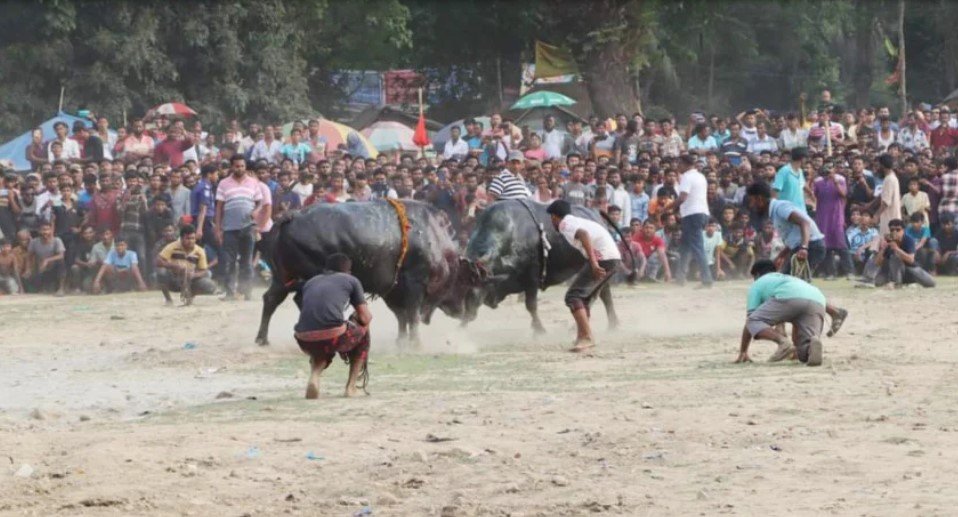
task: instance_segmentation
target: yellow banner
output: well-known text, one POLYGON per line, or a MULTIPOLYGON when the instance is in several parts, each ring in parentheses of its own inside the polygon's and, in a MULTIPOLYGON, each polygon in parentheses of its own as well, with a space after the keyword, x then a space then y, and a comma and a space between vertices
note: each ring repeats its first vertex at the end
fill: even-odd
POLYGON ((535 79, 547 78, 572 74, 578 74, 577 66, 574 58, 569 51, 560 47, 549 45, 540 41, 536 41, 535 46, 535 79))

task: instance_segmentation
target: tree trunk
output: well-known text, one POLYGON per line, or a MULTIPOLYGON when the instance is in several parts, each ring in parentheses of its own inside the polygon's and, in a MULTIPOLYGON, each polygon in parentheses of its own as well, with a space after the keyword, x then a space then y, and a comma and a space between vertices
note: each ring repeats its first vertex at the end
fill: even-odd
POLYGON ((598 45, 593 51, 586 54, 578 64, 587 88, 593 107, 593 112, 603 118, 610 117, 618 113, 630 114, 641 111, 636 84, 630 71, 630 64, 627 58, 628 54, 616 40, 598 45))
POLYGON ((904 118, 908 110, 907 95, 906 70, 906 54, 904 29, 905 7, 905 0, 899 0, 899 17, 898 21, 899 37, 900 74, 899 90, 901 106, 901 117, 904 118))
POLYGON ((875 23, 874 4, 864 0, 859 0, 856 6, 857 12, 854 40, 853 65, 851 69, 851 81, 853 88, 851 99, 851 106, 866 106, 870 104, 870 93, 873 80, 875 53, 875 40, 874 29, 875 23))

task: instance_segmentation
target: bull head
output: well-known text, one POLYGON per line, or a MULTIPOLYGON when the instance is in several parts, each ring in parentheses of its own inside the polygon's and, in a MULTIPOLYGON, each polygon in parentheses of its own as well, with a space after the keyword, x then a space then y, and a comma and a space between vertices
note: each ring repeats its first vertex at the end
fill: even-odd
POLYGON ((490 277, 489 271, 482 262, 478 261, 474 262, 462 256, 459 260, 459 273, 460 281, 465 285, 471 287, 478 287, 488 282, 490 277))

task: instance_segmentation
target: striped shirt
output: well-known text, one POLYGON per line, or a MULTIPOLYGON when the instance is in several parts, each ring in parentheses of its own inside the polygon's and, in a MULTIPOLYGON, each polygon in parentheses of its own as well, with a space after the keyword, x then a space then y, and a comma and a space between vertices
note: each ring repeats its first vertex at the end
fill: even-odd
POLYGON ((238 182, 231 174, 219 182, 216 191, 216 202, 223 202, 222 231, 229 231, 242 230, 254 224, 252 214, 258 203, 263 201, 258 179, 248 175, 238 182))
POLYGON ((494 195, 501 199, 519 199, 531 197, 531 194, 521 179, 507 170, 503 170, 500 174, 493 179, 487 191, 490 195, 494 195))
POLYGON ((952 170, 943 175, 942 194, 938 209, 941 215, 947 214, 958 215, 958 170, 952 170))

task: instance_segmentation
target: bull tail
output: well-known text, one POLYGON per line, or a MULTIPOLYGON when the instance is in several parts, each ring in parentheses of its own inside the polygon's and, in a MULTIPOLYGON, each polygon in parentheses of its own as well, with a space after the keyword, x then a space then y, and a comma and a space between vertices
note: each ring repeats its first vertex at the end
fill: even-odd
POLYGON ((285 212, 275 223, 271 231, 272 237, 272 242, 266 258, 267 262, 272 269, 275 281, 291 290, 298 283, 306 280, 295 275, 285 264, 292 263, 309 263, 301 254, 295 242, 288 236, 289 224, 298 216, 300 212, 285 212))
POLYGON ((627 276, 627 282, 631 285, 635 285, 638 279, 638 272, 636 268, 636 260, 631 248, 628 244, 628 242, 616 223, 614 223, 605 211, 599 210, 599 213, 604 220, 612 227, 625 245, 625 248, 631 259, 631 267, 628 275, 627 276))

